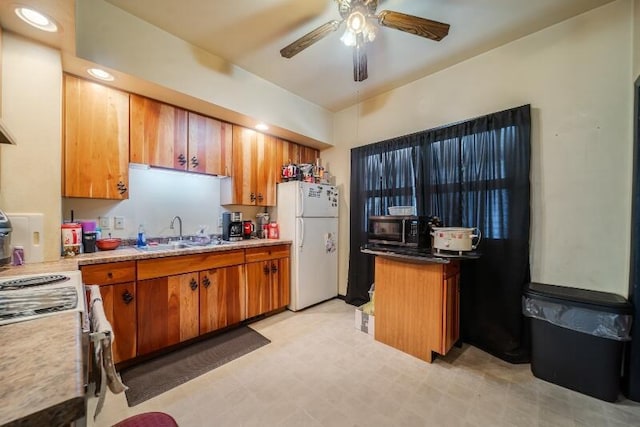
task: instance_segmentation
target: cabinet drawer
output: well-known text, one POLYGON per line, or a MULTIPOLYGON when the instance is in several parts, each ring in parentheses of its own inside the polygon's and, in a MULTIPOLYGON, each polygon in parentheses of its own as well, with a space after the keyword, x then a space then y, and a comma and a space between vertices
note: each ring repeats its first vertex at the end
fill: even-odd
POLYGON ((252 248, 246 249, 246 263, 252 262, 263 261, 272 259, 285 258, 290 256, 290 250, 289 245, 280 245, 276 246, 262 247, 256 248, 252 248))
POLYGON ((460 262, 457 260, 453 260, 449 263, 444 265, 444 278, 448 278, 455 275, 459 274, 460 268, 460 262))
POLYGON ((92 284, 97 285, 107 285, 135 281, 135 261, 127 261, 125 262, 121 262, 100 264, 84 266, 80 268, 82 273, 83 283, 88 285, 92 284))
POLYGON ((245 260, 244 251, 240 249, 228 251, 197 254, 142 260, 138 261, 137 266, 137 279, 142 280, 187 273, 229 266, 241 264, 244 264, 245 260))

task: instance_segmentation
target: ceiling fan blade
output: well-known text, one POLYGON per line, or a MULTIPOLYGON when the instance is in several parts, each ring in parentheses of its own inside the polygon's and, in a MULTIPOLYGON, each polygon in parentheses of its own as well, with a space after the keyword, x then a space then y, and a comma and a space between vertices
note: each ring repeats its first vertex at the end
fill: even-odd
POLYGON ((341 23, 341 21, 333 20, 326 23, 303 36, 287 46, 280 50, 281 55, 286 58, 290 58, 297 54, 337 29, 341 23))
POLYGON ((387 10, 383 10, 378 15, 378 20, 381 25, 417 35, 437 41, 442 40, 449 32, 450 25, 443 23, 415 16, 387 10))
POLYGON ((359 43, 353 49, 354 76, 354 81, 358 82, 366 80, 368 78, 366 49, 364 45, 359 43))

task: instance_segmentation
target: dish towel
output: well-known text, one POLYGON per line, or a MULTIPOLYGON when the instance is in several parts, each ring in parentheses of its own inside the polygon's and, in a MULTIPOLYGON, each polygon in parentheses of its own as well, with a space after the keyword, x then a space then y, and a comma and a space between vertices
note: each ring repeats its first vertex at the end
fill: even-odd
POLYGON ((90 299, 90 305, 91 339, 93 344, 94 368, 99 371, 99 375, 96 379, 96 393, 99 397, 94 418, 95 419, 100 412, 104 403, 105 393, 105 386, 107 386, 112 393, 117 394, 129 389, 121 380, 120 376, 116 371, 113 361, 112 344, 115 338, 113 332, 112 327, 105 314, 100 292, 99 286, 95 285, 85 287, 89 289, 90 299))

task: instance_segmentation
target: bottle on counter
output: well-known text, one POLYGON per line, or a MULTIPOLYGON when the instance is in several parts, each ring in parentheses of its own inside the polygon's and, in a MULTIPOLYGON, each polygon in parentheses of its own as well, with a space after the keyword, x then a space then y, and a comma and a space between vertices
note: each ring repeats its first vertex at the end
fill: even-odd
POLYGON ((137 244, 136 242, 137 247, 145 247, 146 245, 146 238, 144 228, 142 224, 140 224, 138 229, 137 244))

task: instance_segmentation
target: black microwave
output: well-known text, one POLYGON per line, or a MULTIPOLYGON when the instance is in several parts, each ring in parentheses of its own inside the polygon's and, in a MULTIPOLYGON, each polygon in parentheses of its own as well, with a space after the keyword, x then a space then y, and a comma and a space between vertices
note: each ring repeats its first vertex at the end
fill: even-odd
POLYGON ((367 238, 369 244, 377 244, 399 246, 413 248, 431 248, 431 239, 430 232, 435 220, 439 221, 436 217, 424 216, 369 216, 367 238))

